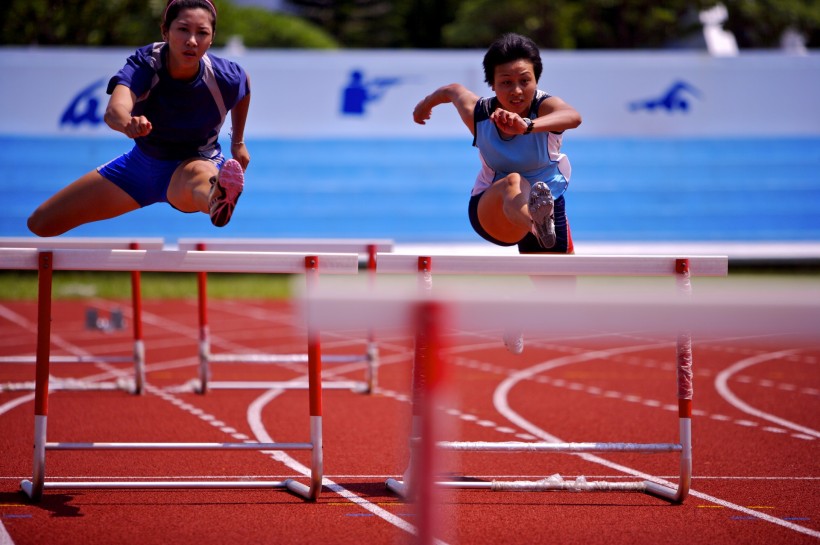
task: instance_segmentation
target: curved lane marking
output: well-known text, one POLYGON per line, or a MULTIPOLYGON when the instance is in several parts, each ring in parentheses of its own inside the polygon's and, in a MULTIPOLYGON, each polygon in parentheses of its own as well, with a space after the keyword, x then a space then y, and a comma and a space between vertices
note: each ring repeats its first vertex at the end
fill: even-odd
POLYGON ((729 403, 739 410, 743 412, 778 425, 820 439, 820 431, 800 425, 755 408, 738 398, 731 390, 728 385, 728 381, 732 376, 740 371, 757 364, 768 361, 785 357, 797 353, 798 349, 795 349, 762 354, 742 360, 723 370, 715 377, 715 386, 720 395, 729 403))
MULTIPOLYGON (((507 398, 510 390, 519 382, 530 378, 536 374, 558 367, 631 351, 650 349, 658 345, 643 345, 632 347, 624 347, 616 349, 597 351, 554 359, 517 372, 502 382, 494 393, 493 402, 497 410, 509 420, 525 430, 547 442, 565 442, 559 438, 548 433, 519 415, 508 405, 507 398)), ((717 498, 691 489, 688 494, 761 520, 781 526, 800 533, 820 538, 820 532, 717 498)), ((584 460, 611 468, 620 472, 668 486, 674 489, 677 484, 610 461, 592 454, 577 454, 584 460)))

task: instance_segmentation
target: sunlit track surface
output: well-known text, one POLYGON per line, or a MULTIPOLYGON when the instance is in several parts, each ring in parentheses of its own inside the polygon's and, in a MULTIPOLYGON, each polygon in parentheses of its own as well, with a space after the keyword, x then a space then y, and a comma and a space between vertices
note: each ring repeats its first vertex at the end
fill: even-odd
MULTIPOLYGON (((546 538, 559 543, 716 543, 816 543, 820 533, 817 462, 820 403, 819 344, 780 337, 728 338, 695 339, 694 474, 690 498, 678 507, 641 494, 562 494, 521 492, 445 491, 440 509, 446 522, 438 537, 445 543, 537 543, 546 538)), ((0 391, 0 469, 0 522, 12 543, 223 543, 228 540, 258 543, 411 543, 417 517, 413 507, 385 489, 385 477, 399 477, 407 466, 412 338, 403 330, 379 333, 379 386, 371 396, 332 390, 324 392, 325 489, 315 504, 277 490, 48 490, 40 504, 30 504, 19 491, 19 479, 31 477, 31 392, 0 391)), ((675 439, 674 340, 648 333, 527 336, 524 354, 514 357, 503 348, 500 330, 447 330, 454 394, 443 411, 452 435, 468 441, 629 440, 675 439)), ((184 387, 196 374, 196 301, 147 302, 144 309, 148 391, 141 397, 122 391, 53 391, 50 400, 50 438, 98 441, 266 441, 287 439, 307 427, 304 393, 283 390, 194 393, 184 387)), ((243 453, 189 452, 56 452, 48 455, 49 474, 64 480, 128 481, 145 478, 247 480, 291 475, 308 467, 309 457, 298 452, 243 453)), ((629 480, 640 474, 675 481, 675 458, 629 454, 585 455, 498 453, 445 454, 446 475, 488 481, 498 479, 629 480)), ((213 345, 227 351, 296 350, 303 346, 305 333, 291 304, 254 301, 219 301, 211 304, 213 345)), ((87 331, 84 327, 85 303, 55 301, 53 354, 127 354, 132 345, 128 332, 87 331)), ((30 352, 35 340, 36 304, 3 301, 0 305, 0 356, 30 352)), ((303 380, 304 365, 214 365, 215 380, 303 380)), ((54 377, 106 381, 129 377, 129 365, 90 362, 52 365, 54 377)), ((325 353, 342 353, 365 346, 363 330, 331 331, 322 338, 325 353)), ((33 381, 32 364, 1 364, 0 384, 33 381)), ((362 364, 326 367, 326 380, 361 380, 362 364)), ((128 317, 128 301, 110 301, 123 310, 128 317)))

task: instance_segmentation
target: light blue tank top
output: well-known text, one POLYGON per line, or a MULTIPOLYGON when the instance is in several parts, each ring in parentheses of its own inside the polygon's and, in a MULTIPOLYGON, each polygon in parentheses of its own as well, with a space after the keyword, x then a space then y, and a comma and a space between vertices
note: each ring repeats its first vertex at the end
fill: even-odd
MULTIPOLYGON (((545 181, 549 186, 554 198, 560 197, 568 187, 571 171, 569 159, 560 151, 563 133, 541 132, 510 137, 502 135, 490 118, 491 113, 497 108, 498 103, 495 97, 479 99, 474 110, 475 136, 473 144, 478 148, 482 162, 482 166, 472 191, 473 195, 481 193, 494 182, 516 171, 532 184, 538 181, 545 181)), ((529 115, 531 119, 536 119, 540 103, 551 95, 538 89, 533 100, 529 115)))

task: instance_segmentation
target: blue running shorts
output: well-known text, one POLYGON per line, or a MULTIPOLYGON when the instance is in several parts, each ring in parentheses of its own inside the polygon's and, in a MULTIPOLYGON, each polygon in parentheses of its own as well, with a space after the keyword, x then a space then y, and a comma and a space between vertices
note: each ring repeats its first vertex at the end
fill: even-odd
MULTIPOLYGON (((167 191, 173 174, 180 164, 188 160, 163 160, 155 159, 147 155, 135 145, 130 151, 97 168, 97 170, 102 176, 122 189, 142 207, 161 202, 167 202, 167 191)), ((224 155, 220 154, 212 158, 207 158, 219 168, 225 162, 224 155)))

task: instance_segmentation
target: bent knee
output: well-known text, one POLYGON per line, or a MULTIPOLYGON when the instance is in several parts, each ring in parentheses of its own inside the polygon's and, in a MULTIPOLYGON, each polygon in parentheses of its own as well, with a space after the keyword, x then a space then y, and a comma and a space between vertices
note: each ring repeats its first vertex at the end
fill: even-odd
POLYGON ((56 226, 50 223, 44 215, 38 211, 36 211, 30 215, 27 221, 27 228, 35 235, 41 237, 48 237, 60 235, 65 231, 60 231, 56 226))
POLYGON ((523 179, 523 178, 519 173, 513 172, 506 176, 503 180, 505 184, 510 186, 519 187, 523 179))
POLYGON ((504 192, 516 194, 527 191, 529 184, 524 177, 517 173, 512 173, 495 182, 504 192))

